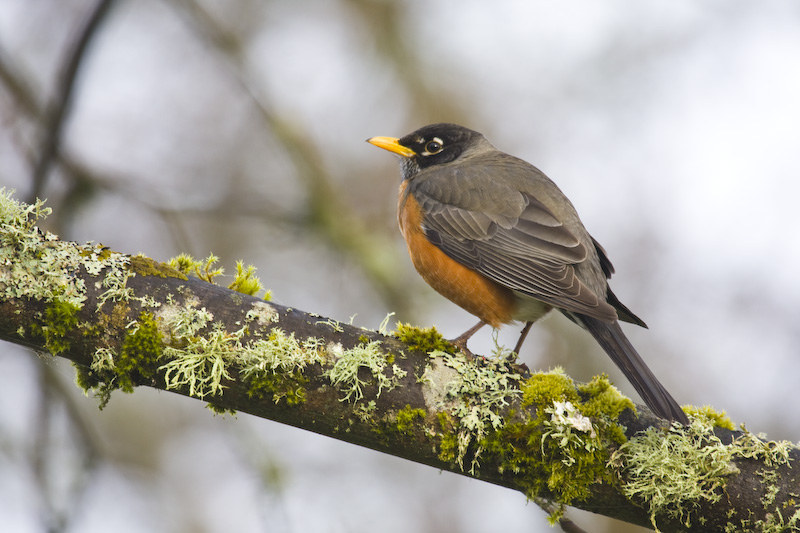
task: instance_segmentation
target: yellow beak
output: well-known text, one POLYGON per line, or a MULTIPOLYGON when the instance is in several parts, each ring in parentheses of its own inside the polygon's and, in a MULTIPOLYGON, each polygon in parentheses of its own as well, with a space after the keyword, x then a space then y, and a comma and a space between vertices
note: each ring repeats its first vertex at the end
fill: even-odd
POLYGON ((399 139, 388 137, 374 137, 367 140, 368 143, 384 149, 404 157, 409 158, 416 156, 416 153, 411 149, 399 144, 399 139))

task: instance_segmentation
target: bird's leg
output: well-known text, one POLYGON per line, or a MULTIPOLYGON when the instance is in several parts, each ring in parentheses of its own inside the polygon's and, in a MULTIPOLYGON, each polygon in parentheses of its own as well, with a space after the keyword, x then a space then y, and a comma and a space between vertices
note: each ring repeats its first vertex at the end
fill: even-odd
POLYGON ((481 328, 487 324, 481 320, 479 323, 472 327, 462 334, 456 338, 450 341, 454 345, 460 349, 464 354, 471 358, 475 358, 474 354, 467 348, 467 343, 470 338, 481 328))
POLYGON ((519 357, 519 352, 524 341, 527 336, 530 329, 533 323, 532 321, 528 321, 523 328, 518 341, 514 349, 514 353, 519 357))

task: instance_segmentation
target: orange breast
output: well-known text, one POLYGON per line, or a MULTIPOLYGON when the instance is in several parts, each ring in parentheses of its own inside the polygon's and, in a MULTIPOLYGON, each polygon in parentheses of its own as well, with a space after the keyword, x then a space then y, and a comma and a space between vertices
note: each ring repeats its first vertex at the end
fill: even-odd
POLYGON ((407 182, 404 181, 400 188, 398 207, 398 216, 401 231, 405 239, 412 262, 419 273, 428 284, 443 296, 495 328, 512 321, 517 307, 517 299, 511 290, 496 283, 450 258, 437 247, 429 242, 422 231, 422 216, 421 207, 414 197, 406 192, 407 182))

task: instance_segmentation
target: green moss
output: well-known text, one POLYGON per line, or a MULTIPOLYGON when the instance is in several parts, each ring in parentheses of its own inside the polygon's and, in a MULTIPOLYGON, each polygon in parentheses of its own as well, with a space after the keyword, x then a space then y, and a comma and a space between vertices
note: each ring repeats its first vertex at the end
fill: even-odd
POLYGON ((607 375, 596 376, 588 383, 578 385, 578 390, 583 401, 580 409, 583 414, 593 420, 601 419, 605 421, 606 436, 612 443, 621 444, 627 440, 623 427, 616 423, 621 413, 627 409, 635 410, 635 404, 628 398, 621 394, 619 390, 611 384, 607 375))
POLYGON ((164 347, 154 316, 149 312, 142 312, 139 317, 135 326, 126 336, 123 342, 118 359, 115 363, 114 370, 117 376, 117 384, 120 389, 128 393, 132 392, 136 383, 145 380, 150 380, 155 377, 158 367, 158 361, 162 354, 164 347))
POLYGON ((211 254, 204 260, 197 260, 188 254, 183 254, 172 258, 166 263, 171 267, 183 274, 187 276, 191 275, 210 283, 214 283, 215 278, 224 274, 224 268, 214 268, 214 265, 219 261, 219 257, 211 254))
POLYGON ((579 398, 574 381, 564 373, 563 369, 557 368, 551 371, 534 374, 521 384, 522 396, 522 407, 529 407, 537 404, 540 414, 544 408, 552 405, 554 401, 570 401, 577 404, 579 398))
POLYGON ((590 495, 592 485, 599 482, 612 482, 612 477, 606 467, 609 456, 606 446, 608 439, 604 424, 592 424, 591 420, 582 415, 570 401, 558 402, 535 417, 526 420, 510 422, 487 437, 482 443, 487 453, 499 462, 500 472, 513 472, 515 484, 531 499, 545 495, 560 504, 550 518, 553 523, 563 515, 565 505, 584 499, 590 495))
POLYGON ((170 258, 167 262, 168 265, 185 275, 195 275, 195 270, 201 267, 202 263, 196 260, 190 254, 181 254, 177 256, 170 258))
POLYGON ((199 264, 195 269, 194 274, 200 279, 209 283, 215 284, 215 278, 223 275, 225 270, 221 267, 217 268, 214 265, 219 261, 219 257, 211 253, 205 260, 198 262, 199 264))
POLYGON ((727 415, 725 411, 719 412, 710 406, 694 407, 696 406, 690 406, 683 409, 687 414, 694 418, 703 418, 710 422, 715 427, 731 430, 736 429, 730 418, 727 415))
POLYGON ((72 361, 72 365, 76 372, 76 385, 83 390, 84 394, 88 394, 92 389, 99 389, 102 383, 102 381, 96 373, 90 371, 90 369, 82 365, 79 365, 72 361))
POLYGON ((68 333, 72 332, 78 324, 78 314, 80 307, 72 303, 58 299, 54 299, 46 308, 42 317, 41 323, 34 323, 31 327, 31 333, 35 336, 44 338, 44 344, 48 351, 53 355, 57 355, 66 351, 70 348, 70 344, 66 337, 68 333))
POLYGON ((305 403, 306 399, 305 385, 310 381, 301 371, 279 373, 271 370, 262 370, 251 373, 248 379, 248 397, 262 399, 269 399, 277 403, 282 399, 291 407, 305 403))
POLYGON ((360 421, 371 424, 371 430, 383 445, 388 445, 391 438, 400 438, 414 435, 417 428, 427 436, 431 437, 436 433, 424 426, 424 421, 427 415, 426 409, 412 408, 409 403, 396 412, 389 412, 376 421, 375 417, 377 406, 373 399, 366 403, 362 402, 354 407, 354 412, 360 421))
POLYGON ((221 406, 213 402, 209 402, 207 405, 207 408, 216 414, 220 415, 224 415, 226 414, 235 416, 238 412, 234 409, 232 409, 221 406))
POLYGON ((604 376, 596 377, 589 383, 578 386, 559 368, 549 372, 534 374, 520 385, 522 395, 521 406, 529 410, 509 412, 503 425, 499 426, 481 441, 485 454, 498 464, 501 472, 511 472, 515 483, 531 499, 543 496, 555 500, 559 505, 550 519, 554 522, 561 518, 565 506, 588 497, 594 484, 602 482, 613 483, 615 479, 607 467, 611 449, 625 441, 624 430, 616 421, 621 412, 633 406, 632 402, 619 393, 604 376), (529 411, 535 405, 537 410, 529 411))
POLYGON ((450 463, 455 463, 458 451, 458 440, 456 436, 457 426, 455 419, 448 413, 441 411, 436 414, 441 431, 439 445, 438 456, 440 460, 450 463))
POLYGON ((394 334, 398 339, 407 344, 413 350, 418 350, 427 353, 434 351, 441 351, 452 354, 455 354, 458 350, 454 345, 445 339, 435 327, 425 328, 416 327, 398 322, 394 334))
POLYGON ((578 385, 578 390, 583 400, 582 411, 586 416, 593 417, 604 416, 615 419, 626 409, 635 410, 635 405, 630 399, 621 394, 619 390, 612 385, 607 375, 604 374, 594 377, 590 382, 578 385))
POLYGON ((159 262, 139 254, 130 257, 130 267, 132 271, 141 276, 156 276, 164 278, 176 278, 184 280, 188 279, 185 273, 181 272, 168 264, 159 262))
POLYGON ((230 289, 245 294, 253 296, 264 289, 264 288, 260 280, 255 274, 256 270, 254 266, 249 265, 245 268, 242 261, 238 261, 236 264, 236 274, 234 279, 228 287, 230 289))
POLYGON ((127 331, 118 354, 108 347, 101 347, 96 350, 90 368, 77 366, 76 383, 87 393, 91 390, 95 391, 100 400, 100 409, 105 408, 113 391, 119 389, 130 394, 138 383, 155 379, 158 368, 158 361, 164 350, 162 338, 157 326, 157 321, 151 312, 143 312, 127 331))
POLYGON ((409 435, 413 433, 415 422, 420 419, 424 420, 426 416, 426 410, 419 408, 412 408, 408 403, 406 406, 396 413, 395 429, 402 434, 409 435))

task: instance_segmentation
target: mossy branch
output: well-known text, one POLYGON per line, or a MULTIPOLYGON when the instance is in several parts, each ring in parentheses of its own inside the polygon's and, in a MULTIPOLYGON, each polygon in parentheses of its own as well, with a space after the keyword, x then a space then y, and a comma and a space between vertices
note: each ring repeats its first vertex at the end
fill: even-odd
MULTIPOLYGON (((142 385, 168 390, 205 401, 217 412, 241 411, 521 491, 530 499, 553 501, 552 519, 560 520, 565 504, 665 531, 796 531, 800 522, 800 477, 793 467, 800 455, 789 443, 767 442, 747 432, 724 429, 726 420, 707 410, 693 410, 691 427, 669 426, 623 396, 602 376, 579 386, 559 370, 533 374, 501 359, 472 361, 459 354, 433 330, 422 330, 401 324, 394 335, 365 330, 266 301, 185 274, 201 263, 186 257, 174 263, 178 269, 142 256, 128 256, 97 245, 65 242, 37 228, 37 220, 48 212, 40 203, 30 206, 15 202, 9 193, 0 189, 0 338, 74 361, 80 386, 99 395, 102 407, 115 389, 130 392, 142 385)), ((251 269, 238 267, 239 286, 252 293, 260 287, 251 269)))

